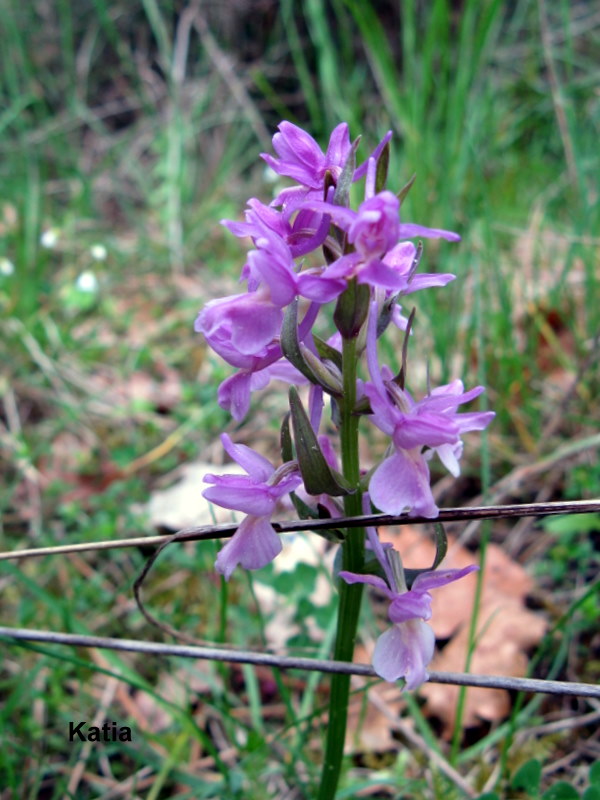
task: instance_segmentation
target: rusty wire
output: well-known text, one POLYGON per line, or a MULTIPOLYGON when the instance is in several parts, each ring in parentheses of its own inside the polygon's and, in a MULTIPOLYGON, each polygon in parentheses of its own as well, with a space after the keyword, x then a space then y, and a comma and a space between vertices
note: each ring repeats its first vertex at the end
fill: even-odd
MULTIPOLYGON (((188 658, 268 666, 283 669, 293 669, 358 675, 370 678, 378 678, 371 665, 343 662, 219 648, 149 642, 145 641, 35 630, 0 626, 0 637, 8 643, 16 644, 21 641, 37 642, 142 653, 156 655, 169 655, 188 658)), ((516 691, 592 697, 600 699, 600 686, 591 684, 550 680, 431 671, 429 675, 430 682, 487 688, 498 688, 516 691)))
MULTIPOLYGON (((388 525, 425 524, 461 521, 487 520, 565 514, 576 514, 600 512, 600 499, 575 501, 487 506, 443 509, 435 520, 423 517, 400 515, 375 514, 329 519, 309 519, 286 522, 272 522, 273 526, 278 533, 288 533, 302 531, 323 531, 328 529, 388 525)), ((234 534, 239 523, 200 526, 181 529, 175 534, 166 534, 60 545, 40 548, 30 548, 0 553, 0 561, 89 551, 161 545, 169 535, 177 542, 214 540, 226 538, 234 534)))

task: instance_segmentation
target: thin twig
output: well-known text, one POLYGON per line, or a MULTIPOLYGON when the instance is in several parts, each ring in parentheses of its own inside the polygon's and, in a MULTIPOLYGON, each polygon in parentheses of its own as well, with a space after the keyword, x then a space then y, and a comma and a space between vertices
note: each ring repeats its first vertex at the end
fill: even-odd
POLYGON ((551 722, 532 727, 518 735, 518 740, 524 742, 526 739, 530 741, 533 736, 546 736, 567 730, 572 730, 578 727, 595 724, 600 722, 600 711, 596 710, 586 714, 555 720, 551 722))
POLYGON ((149 612, 142 600, 141 593, 142 585, 150 570, 163 550, 172 543, 178 541, 179 533, 175 533, 166 540, 162 542, 160 546, 146 562, 143 568, 134 582, 133 589, 134 597, 138 608, 140 612, 149 623, 176 639, 187 643, 194 646, 204 646, 208 644, 206 641, 200 640, 182 631, 178 630, 167 623, 161 621, 149 612))
MULTIPOLYGON (((92 647, 157 655, 171 655, 189 658, 269 666, 284 669, 295 669, 333 673, 357 674, 366 677, 378 677, 370 665, 299 657, 279 656, 274 654, 232 650, 224 648, 214 648, 158 643, 144 641, 35 630, 0 626, 0 637, 15 643, 19 641, 29 641, 85 647, 92 647)), ((591 684, 559 681, 432 671, 429 678, 430 682, 489 688, 498 688, 517 691, 600 698, 600 686, 591 684)))
MULTIPOLYGON (((231 537, 236 531, 240 523, 185 528, 173 534, 167 534, 53 546, 42 548, 31 548, 0 553, 0 561, 78 552, 136 547, 148 547, 164 544, 166 535, 179 542, 215 540, 231 537)), ((435 522, 465 521, 469 522, 488 519, 516 518, 530 516, 543 516, 600 512, 600 499, 565 502, 537 503, 442 509, 435 522)), ((431 524, 433 520, 423 517, 411 517, 406 514, 396 516, 383 514, 369 514, 349 518, 345 517, 319 520, 295 520, 288 522, 272 522, 274 528, 279 534, 303 531, 318 531, 342 527, 362 527, 366 525, 382 526, 431 524)))

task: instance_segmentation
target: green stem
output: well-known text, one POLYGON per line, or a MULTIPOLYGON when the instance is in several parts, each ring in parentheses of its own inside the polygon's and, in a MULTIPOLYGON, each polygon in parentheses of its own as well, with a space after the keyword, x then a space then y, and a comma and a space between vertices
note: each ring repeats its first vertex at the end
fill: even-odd
MULTIPOLYGON (((356 487, 356 493, 344 497, 344 510, 348 517, 362 514, 358 444, 358 417, 353 412, 356 400, 356 339, 343 339, 343 368, 344 396, 340 403, 341 425, 340 430, 342 466, 344 476, 356 487)), ((342 764, 347 721, 350 680, 350 676, 334 674, 331 679, 331 688, 325 754, 320 786, 317 800, 334 800, 342 764)), ((353 656, 362 594, 362 584, 349 585, 340 580, 337 631, 333 658, 342 661, 351 661, 353 656)), ((342 545, 342 563, 344 571, 361 572, 364 561, 364 529, 347 529, 345 539, 342 545)))

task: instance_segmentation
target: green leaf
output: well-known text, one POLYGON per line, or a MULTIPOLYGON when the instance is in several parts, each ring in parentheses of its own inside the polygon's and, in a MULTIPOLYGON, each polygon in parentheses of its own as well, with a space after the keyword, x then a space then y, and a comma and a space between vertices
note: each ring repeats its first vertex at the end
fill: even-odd
POLYGON ((398 375, 394 377, 393 382, 397 384, 403 391, 405 387, 405 381, 407 369, 408 343, 411 330, 414 320, 416 312, 416 308, 413 307, 408 319, 406 328, 404 332, 404 336, 402 350, 402 365, 398 375))
POLYGON ((600 800, 600 785, 592 785, 585 790, 581 800, 600 800))
MULTIPOLYGON (((331 528, 319 530, 314 530, 314 532, 331 542, 338 543, 344 541, 346 537, 346 533, 345 529, 337 528, 331 528)), ((317 503, 317 507, 320 519, 332 519, 329 509, 325 508, 321 503, 317 503)), ((343 514, 343 508, 339 508, 340 514, 343 514)), ((335 502, 331 497, 331 502, 335 502)), ((336 505, 340 505, 338 502, 336 505)))
POLYGON ((317 377, 306 362, 303 356, 298 338, 298 298, 295 298, 286 309, 283 321, 280 341, 283 354, 311 383, 315 384, 319 383, 317 377))
MULTIPOLYGON (((366 397, 362 397, 354 406, 353 413, 357 415, 364 414, 371 414, 372 410, 370 405, 370 401, 366 397)), ((368 483, 365 483, 365 491, 368 487, 368 483)))
POLYGON ((397 196, 401 205, 408 193, 412 187, 416 179, 416 173, 415 173, 397 194, 397 196))
POLYGON ((593 763, 590 767, 589 774, 589 779, 590 783, 596 785, 596 784, 600 785, 600 760, 593 763))
POLYGON ((523 764, 515 773, 511 780, 511 788, 518 790, 523 790, 533 797, 537 796, 541 779, 541 763, 536 759, 531 759, 523 764))
POLYGON ((320 448, 318 441, 307 414, 302 405, 296 388, 292 386, 289 391, 289 400, 297 459, 306 491, 311 495, 327 494, 331 496, 338 496, 350 494, 354 491, 346 480, 340 475, 336 475, 329 466, 320 448))
POLYGON ((298 322, 298 300, 296 297, 285 310, 281 333, 281 345, 284 356, 304 375, 312 382, 316 382, 312 373, 304 361, 299 345, 297 324, 298 322))
MULTIPOLYGON (((316 519, 331 518, 329 513, 324 514, 323 506, 317 503, 317 508, 314 508, 303 501, 295 492, 291 492, 290 497, 298 514, 301 519, 316 519)), ((311 529, 311 533, 315 534, 334 544, 338 544, 343 541, 345 537, 342 531, 337 528, 329 528, 325 529, 311 529)))
POLYGON ((375 191, 378 193, 385 189, 388 174, 390 154, 390 141, 388 141, 382 151, 377 162, 375 185, 375 191))
POLYGON ((338 331, 347 339, 351 339, 357 337, 368 314, 370 295, 370 288, 365 284, 358 284, 355 278, 349 282, 347 289, 339 296, 334 313, 334 322, 338 331))
POLYGON ((304 502, 294 491, 290 492, 290 497, 297 512, 300 519, 318 519, 319 515, 317 509, 304 502))
POLYGON ((313 339, 318 353, 322 359, 327 359, 336 365, 342 371, 342 354, 337 350, 315 334, 313 332, 313 339))
POLYGON ((383 334, 391 322, 393 310, 397 303, 399 295, 397 294, 385 300, 377 321, 376 338, 379 339, 383 334))
POLYGON ((448 542, 444 527, 441 523, 434 523, 434 527, 436 536, 436 552, 433 564, 432 565, 431 570, 435 570, 444 558, 447 552, 448 542))
POLYGON ((574 789, 572 785, 564 781, 559 781, 548 789, 542 796, 542 800, 579 800, 580 796, 578 792, 574 789))
POLYGON ((280 431, 280 449, 282 457, 282 461, 285 463, 293 460, 294 458, 293 445, 290 428, 290 413, 287 411, 283 419, 280 431))
POLYGON ((339 430, 341 426, 341 413, 339 405, 334 396, 331 396, 330 402, 331 406, 331 419, 334 426, 339 430))
MULTIPOLYGON (((300 519, 316 519, 331 518, 330 513, 322 506, 319 503, 316 508, 312 507, 299 497, 295 492, 291 492, 290 497, 300 519)), ((280 439, 280 444, 283 462, 293 461, 294 457, 293 445, 290 428, 290 411, 284 417, 281 428, 280 439)), ((331 542, 338 543, 343 540, 344 537, 341 531, 337 529, 314 530, 314 532, 331 542)))
POLYGON ((476 800, 500 800, 500 797, 494 792, 487 792, 477 797, 476 800))
POLYGON ((410 590, 417 576, 424 573, 432 571, 428 568, 404 568, 404 575, 407 587, 410 590))
POLYGON ((554 534, 567 536, 571 534, 586 534, 600 529, 600 514, 594 513, 571 515, 562 515, 545 518, 542 522, 543 528, 549 532, 554 534))

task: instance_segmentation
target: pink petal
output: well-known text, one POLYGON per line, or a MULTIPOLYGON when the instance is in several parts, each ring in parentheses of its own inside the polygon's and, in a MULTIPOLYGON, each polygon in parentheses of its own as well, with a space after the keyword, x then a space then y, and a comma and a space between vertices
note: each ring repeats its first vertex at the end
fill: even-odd
POLYGON ((463 445, 461 441, 453 444, 444 444, 435 448, 435 451, 443 464, 446 468, 454 477, 458 477, 460 474, 460 468, 459 459, 463 449, 463 445))
POLYGON ((349 129, 347 123, 340 123, 331 134, 325 157, 326 164, 329 168, 334 165, 342 167, 348 155, 350 148, 349 129))
POLYGON ((372 501, 382 512, 395 515, 407 510, 412 516, 437 517, 439 513, 431 492, 428 467, 424 459, 420 454, 397 450, 394 454, 383 461, 375 471, 369 485, 369 492, 372 501))
POLYGON ((346 281, 342 279, 335 279, 326 277, 314 273, 306 272, 301 274, 297 277, 298 293, 304 297, 322 303, 326 303, 338 297, 347 287, 346 281))
POLYGON ((316 167, 324 161, 324 155, 314 138, 301 128, 287 121, 282 121, 278 127, 280 133, 273 135, 273 146, 279 156, 285 159, 300 161, 312 168, 316 167))
POLYGON ((392 136, 392 131, 388 131, 384 137, 377 146, 369 158, 361 165, 356 169, 353 177, 353 181, 356 181, 363 177, 366 173, 370 159, 377 161, 384 147, 391 138, 392 136))
POLYGON ((431 617, 431 596, 425 591, 416 592, 411 590, 395 596, 388 610, 388 616, 393 623, 398 623, 405 622, 412 619, 421 619, 426 620, 431 617))
POLYGON ((387 584, 383 579, 377 576, 368 574, 360 574, 349 572, 344 570, 339 572, 339 576, 348 584, 354 584, 358 583, 371 585, 383 592, 390 598, 394 596, 387 584))
MULTIPOLYGON (((264 249, 251 251, 248 255, 248 259, 253 275, 259 275, 261 280, 268 285, 272 305, 279 309, 291 302, 296 294, 296 279, 292 270, 294 265, 291 255, 288 250, 289 259, 284 260, 279 253, 264 249)), ((258 240, 259 245, 265 240, 258 240)))
POLYGON ((358 271, 357 282, 369 284, 394 291, 400 289, 405 285, 406 281, 405 277, 396 272, 394 269, 378 259, 374 259, 358 271))
POLYGON ((460 241, 460 235, 450 231, 439 229, 430 228, 412 223, 404 223, 400 225, 400 237, 405 238, 423 237, 426 238, 442 238, 448 241, 460 241))
POLYGON ((280 539, 267 519, 248 516, 243 521, 234 535, 219 552, 215 564, 216 570, 228 581, 234 569, 238 564, 247 569, 258 569, 269 563, 281 552, 282 546, 280 539))
POLYGON ((245 445, 233 443, 228 434, 223 433, 220 438, 223 446, 228 455, 242 467, 252 478, 256 482, 263 482, 267 481, 274 471, 274 467, 269 460, 245 445))
POLYGON ((415 592, 422 593, 458 580, 470 573, 479 569, 478 565, 470 565, 461 569, 435 570, 419 574, 412 585, 411 592, 415 592))
POLYGON ((205 476, 205 481, 209 478, 217 478, 218 482, 202 492, 205 499, 222 507, 257 516, 268 516, 273 512, 275 501, 266 487, 260 485, 252 485, 251 481, 245 476, 205 476))
POLYGON ((396 273, 406 276, 409 274, 416 254, 416 248, 412 242, 405 241, 397 244, 390 250, 386 254, 383 260, 386 264, 394 269, 396 273))
POLYGON ((426 274, 416 275, 402 288, 402 295, 408 295, 420 290, 428 288, 445 286, 457 277, 451 273, 435 274, 426 274))
POLYGON ((433 656, 435 644, 435 636, 431 627, 421 620, 410 620, 410 621, 393 625, 378 638, 373 657, 373 666, 378 675, 391 682, 395 681, 402 677, 406 679, 406 688, 412 690, 428 679, 426 668, 433 656))
POLYGON ((433 448, 443 444, 454 444, 458 439, 459 428, 451 416, 433 413, 424 412, 411 415, 402 415, 397 424, 393 435, 393 439, 396 446, 406 450, 425 445, 433 448))
POLYGON ((220 407, 228 410, 236 421, 242 421, 248 412, 250 404, 250 389, 252 373, 245 371, 236 374, 228 378, 220 384, 218 391, 218 402, 220 407))
POLYGON ((231 324, 231 343, 241 354, 256 354, 269 344, 279 332, 282 320, 282 311, 270 302, 253 302, 249 301, 240 304, 230 312, 231 324))

